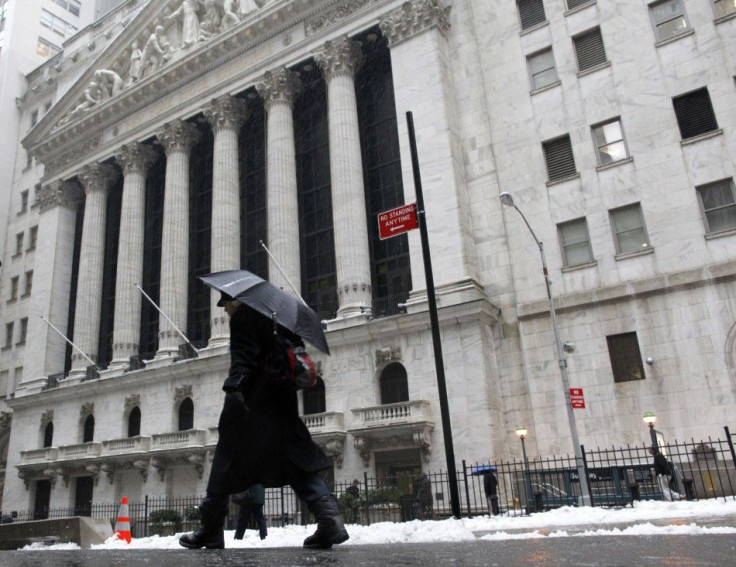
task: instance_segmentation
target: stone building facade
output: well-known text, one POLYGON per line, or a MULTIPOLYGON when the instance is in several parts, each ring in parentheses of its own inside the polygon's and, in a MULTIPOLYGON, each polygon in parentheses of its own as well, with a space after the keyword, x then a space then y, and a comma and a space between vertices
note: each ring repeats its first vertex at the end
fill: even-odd
POLYGON ((203 492, 217 435, 216 425, 228 361, 228 322, 196 275, 242 266, 286 288, 290 281, 322 316, 332 356, 315 353, 324 380, 320 388, 300 395, 301 410, 315 439, 333 459, 335 480, 349 480, 361 473, 409 475, 446 466, 421 246, 417 231, 382 242, 377 235, 377 213, 416 200, 405 113, 413 115, 434 273, 456 459, 509 459, 521 451, 512 427, 525 423, 531 454, 570 453, 572 449, 539 251, 527 228, 545 244, 561 335, 575 347, 565 356, 571 385, 585 392, 586 408, 575 413, 581 440, 587 447, 646 441, 642 412, 654 410, 667 438, 714 436, 736 410, 736 254, 734 62, 734 12, 717 2, 668 1, 649 5, 609 1, 269 0, 242 12, 238 2, 198 10, 190 0, 164 0, 145 3, 22 142, 45 168, 37 198, 38 234, 32 301, 40 316, 29 319, 22 380, 8 404, 13 411, 8 460, 4 509, 78 506, 125 496, 197 494, 203 492), (509 192, 525 218, 499 202, 501 192, 509 192), (266 243, 285 273, 276 271, 260 243, 266 243), (185 336, 197 347, 196 357, 183 346, 185 336))

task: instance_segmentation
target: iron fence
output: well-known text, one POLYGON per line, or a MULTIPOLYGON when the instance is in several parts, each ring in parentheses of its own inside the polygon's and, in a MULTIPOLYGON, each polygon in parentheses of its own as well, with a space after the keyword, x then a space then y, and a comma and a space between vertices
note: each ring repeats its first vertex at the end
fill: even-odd
MULTIPOLYGON (((463 463, 456 471, 463 515, 470 517, 493 513, 492 504, 486 496, 483 470, 491 470, 497 480, 496 493, 497 512, 506 515, 524 515, 570 505, 578 505, 581 497, 577 465, 574 457, 555 456, 511 461, 463 463)), ((334 483, 331 487, 346 522, 367 525, 379 522, 401 522, 419 519, 442 519, 452 516, 448 473, 444 471, 421 473, 417 471, 413 473, 403 472, 378 476, 363 475, 357 484, 357 491, 349 489, 351 482, 334 483)), ((653 470, 653 459, 646 445, 615 447, 583 451, 584 469, 589 479, 590 501, 593 506, 626 506, 637 500, 654 500, 663 498, 653 470)), ((659 447, 671 464, 674 489, 691 500, 720 498, 736 499, 736 456, 731 435, 726 427, 726 439, 676 442, 659 447)), ((141 501, 129 503, 132 536, 167 535, 195 529, 199 524, 200 495, 178 497, 146 497, 141 501)), ((305 503, 288 487, 266 489, 264 512, 268 525, 278 527, 290 524, 304 525, 315 522, 305 503)), ((3 521, 21 522, 44 518, 62 518, 80 514, 108 518, 113 527, 120 507, 117 503, 94 503, 83 510, 53 508, 3 515, 3 521)), ((230 503, 226 520, 226 528, 235 529, 239 507, 230 503)))

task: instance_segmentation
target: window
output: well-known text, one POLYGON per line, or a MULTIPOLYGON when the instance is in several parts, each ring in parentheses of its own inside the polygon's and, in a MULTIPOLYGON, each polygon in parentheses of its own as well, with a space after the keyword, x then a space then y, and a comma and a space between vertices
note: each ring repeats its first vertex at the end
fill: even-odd
POLYGON ((33 270, 25 272, 25 284, 23 296, 24 297, 30 296, 32 290, 33 278, 33 270))
POLYGON ((12 347, 12 342, 14 331, 14 324, 14 322, 6 323, 6 332, 4 348, 8 348, 12 347))
POLYGON ((77 30, 77 28, 57 16, 42 8, 41 13, 41 19, 40 21, 41 25, 56 33, 65 39, 72 36, 77 30))
POLYGON ((38 226, 32 226, 29 231, 29 241, 27 251, 35 250, 37 241, 38 231, 38 226))
POLYGON ((527 61, 530 77, 532 91, 540 89, 559 82, 552 49, 548 48, 535 54, 528 56, 527 61))
POLYGON ((21 192, 21 205, 20 209, 19 214, 24 213, 28 210, 28 205, 29 191, 25 190, 21 192))
POLYGON ((665 0, 649 4, 650 15, 654 28, 657 41, 663 41, 679 34, 689 29, 690 27, 686 18, 683 0, 665 0))
POLYGON ((707 233, 714 233, 736 229, 736 192, 734 188, 734 183, 732 179, 726 179, 696 188, 698 193, 707 233))
POLYGON ((716 18, 724 17, 732 14, 736 14, 736 0, 714 0, 714 6, 716 13, 716 18))
POLYGON ((38 122, 38 117, 39 113, 38 109, 34 109, 31 114, 31 127, 34 127, 38 122))
POLYGON ((185 398, 182 402, 179 408, 178 416, 179 418, 178 431, 184 431, 193 429, 193 403, 191 398, 185 398))
POLYGON ((558 230, 562 251, 564 266, 572 266, 584 264, 593 261, 593 257, 585 218, 581 218, 558 225, 558 230))
POLYGON ((543 143, 543 148, 548 174, 549 181, 554 181, 566 178, 577 173, 569 135, 565 136, 552 140, 543 143))
POLYGON ((140 431, 141 415, 140 409, 136 405, 131 411, 128 417, 128 437, 135 437, 140 435, 140 431))
POLYGON ((52 447, 53 439, 53 435, 54 431, 53 422, 49 422, 44 429, 43 448, 52 447))
POLYGON ((615 119, 608 122, 592 127, 593 135, 596 148, 598 161, 599 165, 605 165, 628 158, 628 152, 623 137, 621 123, 619 119, 615 119))
POLYGON ((28 326, 28 318, 21 318, 20 323, 19 335, 18 340, 16 344, 19 345, 25 344, 27 336, 28 326))
POLYGON ((29 169, 31 166, 32 168, 33 161, 33 157, 31 153, 27 151, 26 156, 26 169, 29 169))
POLYGON ((317 377, 317 383, 311 388, 303 390, 303 411, 304 415, 324 413, 326 411, 325 386, 321 377, 317 377))
POLYGON ((578 70, 583 71, 590 69, 607 62, 607 58, 600 29, 596 28, 573 38, 574 47, 578 65, 578 70))
POLYGON ((14 301, 18 299, 19 285, 19 278, 20 277, 16 276, 11 278, 11 284, 9 301, 14 301))
POLYGON ((95 420, 93 415, 88 415, 84 421, 83 430, 83 437, 82 442, 85 443, 91 442, 94 440, 94 436, 95 420))
POLYGON ((698 90, 673 98, 673 104, 676 117, 681 134, 683 140, 713 131, 718 129, 718 125, 716 119, 707 88, 703 88, 698 90))
POLYGON ((409 401, 407 374, 403 365, 397 362, 388 365, 383 371, 380 378, 380 386, 381 404, 388 404, 409 401))
POLYGON ((20 383, 22 379, 23 373, 23 366, 20 366, 15 368, 14 373, 14 390, 17 390, 20 383))
POLYGON ((19 233, 17 234, 16 235, 16 247, 15 256, 19 255, 22 253, 23 249, 24 233, 19 233))
POLYGON ((545 21, 546 17, 542 0, 517 0, 517 4, 521 23, 521 29, 525 30, 545 21))
POLYGON ((0 371, 0 398, 4 398, 8 393, 8 389, 9 371, 5 370, 6 371, 0 371))
POLYGON ((79 16, 80 14, 81 2, 78 0, 55 0, 55 3, 69 11, 72 15, 79 16))
POLYGON ((645 376, 636 333, 632 332, 615 335, 607 336, 607 341, 614 379, 615 383, 637 380, 643 380, 645 376))
POLYGON ((650 249, 650 245, 646 231, 640 205, 639 203, 615 209, 610 211, 611 222, 616 246, 617 253, 622 254, 650 249))
POLYGON ((37 54, 42 56, 46 58, 50 58, 61 52, 61 48, 39 36, 38 40, 37 49, 37 54))
POLYGON ((572 10, 573 9, 591 2, 591 0, 567 0, 567 6, 568 10, 572 10))

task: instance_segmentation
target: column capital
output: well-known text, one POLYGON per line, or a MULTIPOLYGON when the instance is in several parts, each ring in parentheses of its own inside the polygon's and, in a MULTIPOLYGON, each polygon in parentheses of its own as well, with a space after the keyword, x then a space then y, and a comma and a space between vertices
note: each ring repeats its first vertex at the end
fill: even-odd
POLYGON ((360 42, 351 40, 346 36, 342 36, 334 40, 330 40, 325 43, 323 49, 314 55, 315 61, 322 71, 327 79, 329 79, 334 76, 343 75, 353 77, 359 68, 363 61, 360 42))
POLYGON ((155 161, 157 156, 156 151, 150 146, 137 142, 133 142, 135 143, 123 145, 119 154, 115 156, 117 162, 123 170, 125 176, 131 173, 140 173, 144 175, 155 161))
POLYGON ((98 162, 84 166, 83 170, 78 176, 87 194, 98 191, 102 192, 106 192, 109 188, 117 179, 119 174, 113 165, 103 164, 98 162))
POLYGON ((247 118, 248 114, 247 106, 244 101, 229 94, 214 99, 203 111, 205 117, 212 129, 216 132, 221 129, 239 130, 242 125, 247 118))
POLYGON ((262 82, 256 85, 256 89, 260 97, 262 98, 267 109, 275 102, 285 102, 291 106, 301 91, 302 85, 301 81, 296 73, 282 67, 274 71, 267 71, 264 75, 262 82))
POLYGON ((78 184, 69 181, 59 180, 40 187, 36 194, 36 199, 35 204, 38 205, 41 213, 60 206, 74 210, 78 205, 82 197, 83 193, 78 184))
POLYGON ((165 149, 167 156, 172 152, 177 150, 189 153, 190 149, 200 140, 200 135, 196 125, 177 119, 164 125, 162 130, 156 135, 159 141, 165 149))
POLYGON ((399 9, 395 10, 380 20, 379 27, 389 40, 389 45, 397 44, 429 29, 437 27, 444 34, 450 29, 449 19, 450 7, 445 7, 442 0, 414 0, 404 3, 399 9))

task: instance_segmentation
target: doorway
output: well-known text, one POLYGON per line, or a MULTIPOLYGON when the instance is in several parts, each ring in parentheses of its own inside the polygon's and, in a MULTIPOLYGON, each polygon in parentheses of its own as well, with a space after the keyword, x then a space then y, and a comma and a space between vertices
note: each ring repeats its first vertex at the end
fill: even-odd
POLYGON ((75 493, 74 516, 90 516, 91 514, 92 499, 93 493, 93 477, 78 477, 75 482, 75 493))
POLYGON ((49 514, 49 510, 51 486, 50 480, 36 480, 34 510, 33 517, 35 520, 42 519, 47 519, 49 514))

